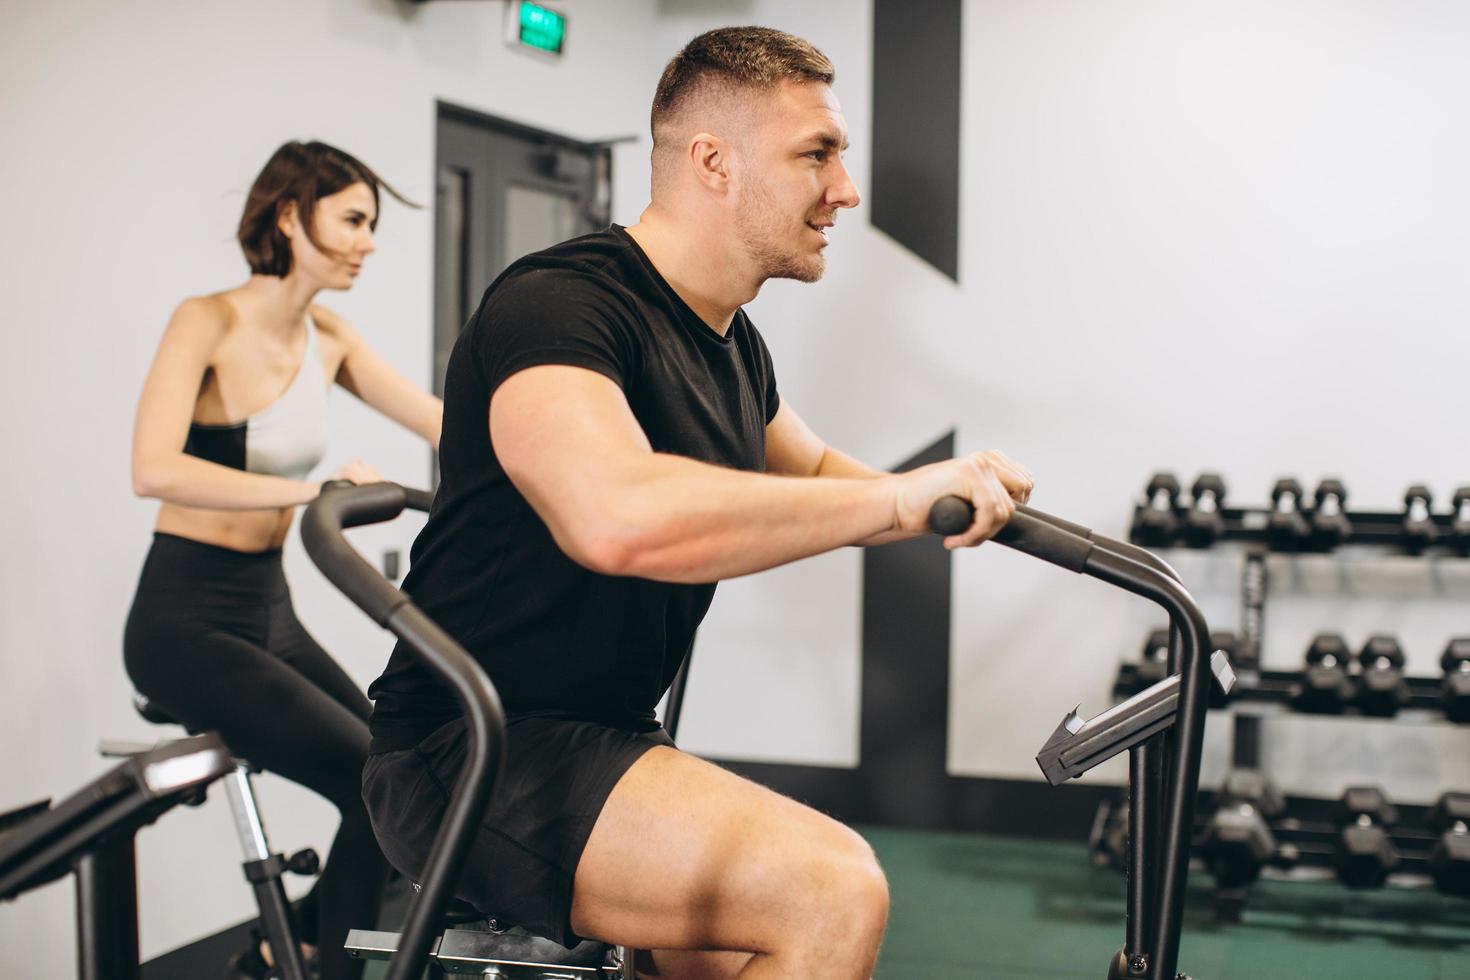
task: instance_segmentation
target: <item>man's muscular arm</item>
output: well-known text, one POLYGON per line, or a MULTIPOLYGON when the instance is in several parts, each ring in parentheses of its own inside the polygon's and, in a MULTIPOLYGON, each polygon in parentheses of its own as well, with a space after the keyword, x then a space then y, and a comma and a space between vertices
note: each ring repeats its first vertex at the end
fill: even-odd
MULTIPOLYGON (((766 429, 767 471, 786 475, 845 479, 878 479, 888 475, 826 444, 783 399, 775 415, 766 429)), ((995 468, 997 477, 1015 502, 1026 503, 1034 483, 1029 471, 997 452, 984 454, 995 468)), ((853 543, 862 546, 875 546, 913 537, 925 532, 893 529, 853 543)))
POLYGON ((510 478, 548 526, 559 546, 573 559, 599 573, 687 583, 707 582, 744 575, 890 532, 923 533, 932 501, 952 493, 975 504, 976 521, 968 531, 945 540, 952 547, 978 544, 1005 523, 1014 507, 991 462, 977 455, 897 475, 880 474, 871 479, 763 474, 732 470, 653 450, 616 383, 594 371, 561 365, 543 365, 516 372, 496 389, 491 401, 488 424, 495 452, 510 478))

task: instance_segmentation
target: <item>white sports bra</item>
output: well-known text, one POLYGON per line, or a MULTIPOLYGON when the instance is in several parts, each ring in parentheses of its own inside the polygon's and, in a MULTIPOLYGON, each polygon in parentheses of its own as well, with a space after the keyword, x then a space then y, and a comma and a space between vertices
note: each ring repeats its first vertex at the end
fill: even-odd
POLYGON ((248 472, 302 479, 324 458, 327 439, 326 391, 314 324, 308 315, 306 349, 301 363, 290 385, 275 402, 238 423, 219 425, 192 422, 184 449, 186 454, 248 472))

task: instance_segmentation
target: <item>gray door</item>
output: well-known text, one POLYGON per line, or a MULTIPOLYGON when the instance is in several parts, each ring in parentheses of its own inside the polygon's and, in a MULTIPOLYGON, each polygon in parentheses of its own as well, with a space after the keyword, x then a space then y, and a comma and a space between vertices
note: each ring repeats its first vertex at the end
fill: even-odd
POLYGON ((610 219, 610 150, 607 145, 585 143, 441 103, 438 108, 437 151, 437 189, 435 201, 435 336, 434 391, 442 396, 447 359, 462 327, 495 277, 515 259, 566 239, 605 227, 610 219))

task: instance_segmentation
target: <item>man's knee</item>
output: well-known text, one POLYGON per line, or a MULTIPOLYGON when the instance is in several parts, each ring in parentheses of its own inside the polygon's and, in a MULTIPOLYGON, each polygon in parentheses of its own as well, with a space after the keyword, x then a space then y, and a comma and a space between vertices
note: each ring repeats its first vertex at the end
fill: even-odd
POLYGON ((889 890, 886 876, 871 846, 864 840, 853 833, 859 845, 850 861, 846 891, 852 904, 853 911, 862 913, 864 927, 881 931, 886 923, 889 910, 889 890))
POLYGON ((864 935, 881 936, 887 920, 889 908, 889 893, 887 879, 870 845, 853 830, 838 825, 819 855, 820 870, 806 880, 812 881, 811 898, 825 920, 824 928, 848 933, 855 938, 864 935))

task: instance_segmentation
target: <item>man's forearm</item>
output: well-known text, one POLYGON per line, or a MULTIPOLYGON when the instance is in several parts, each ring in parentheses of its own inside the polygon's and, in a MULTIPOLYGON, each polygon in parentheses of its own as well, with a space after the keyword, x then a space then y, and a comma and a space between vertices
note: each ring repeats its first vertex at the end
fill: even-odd
POLYGON ((626 547, 614 548, 611 572, 673 582, 708 582, 745 575, 838 548, 879 538, 891 531, 895 518, 893 489, 881 472, 867 470, 868 480, 849 477, 787 477, 725 469, 677 456, 651 453, 640 473, 617 491, 617 499, 609 499, 607 536, 626 541, 626 547))
MULTIPOLYGON (((820 477, 848 479, 874 479, 889 475, 881 471, 877 470, 838 450, 827 447, 819 463, 815 476, 820 477)), ((898 530, 887 530, 855 542, 855 546, 866 547, 880 545, 902 540, 907 540, 917 536, 917 532, 909 532, 898 530)))

